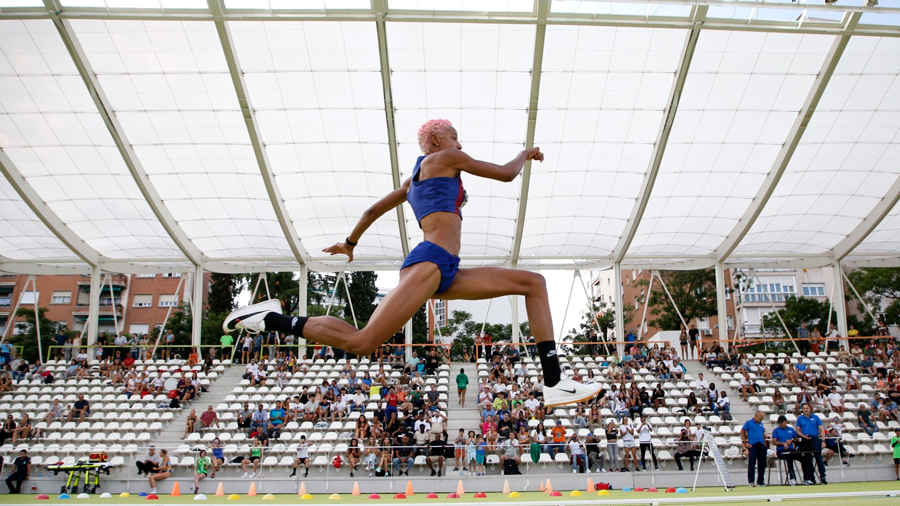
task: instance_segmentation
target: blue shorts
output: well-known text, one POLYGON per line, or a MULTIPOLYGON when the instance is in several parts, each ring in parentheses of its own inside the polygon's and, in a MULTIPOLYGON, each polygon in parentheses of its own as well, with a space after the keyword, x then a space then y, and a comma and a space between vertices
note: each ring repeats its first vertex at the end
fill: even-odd
POLYGON ((433 263, 440 269, 441 275, 441 281, 439 286, 435 293, 441 293, 447 290, 453 281, 458 271, 460 261, 459 257, 451 254, 441 247, 428 241, 423 241, 416 246, 408 255, 401 266, 401 270, 412 265, 423 262, 429 262, 433 263))

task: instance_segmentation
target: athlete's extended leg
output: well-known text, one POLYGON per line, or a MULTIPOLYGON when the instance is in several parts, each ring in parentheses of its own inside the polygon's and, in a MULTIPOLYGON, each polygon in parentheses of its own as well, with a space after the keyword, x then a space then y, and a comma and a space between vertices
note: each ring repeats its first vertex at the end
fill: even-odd
MULTIPOLYGON (((264 310, 248 315, 245 311, 244 318, 235 325, 257 331, 273 331, 289 333, 316 342, 362 356, 369 355, 402 327, 433 295, 440 283, 441 275, 437 266, 429 262, 423 262, 407 267, 401 271, 399 284, 379 304, 365 328, 359 330, 343 320, 329 316, 312 317, 308 318, 283 315, 275 311, 264 310)), ((223 325, 226 331, 233 327, 233 314, 252 308, 251 306, 234 312, 225 321, 223 325)))
POLYGON ((545 281, 542 275, 533 272, 510 269, 485 267, 486 268, 460 269, 452 284, 439 297, 449 300, 459 299, 468 300, 486 299, 509 295, 524 295, 530 329, 535 340, 542 366, 545 383, 544 400, 547 407, 575 403, 594 398, 602 387, 598 384, 585 385, 566 379, 562 379, 552 327, 552 321, 545 281))

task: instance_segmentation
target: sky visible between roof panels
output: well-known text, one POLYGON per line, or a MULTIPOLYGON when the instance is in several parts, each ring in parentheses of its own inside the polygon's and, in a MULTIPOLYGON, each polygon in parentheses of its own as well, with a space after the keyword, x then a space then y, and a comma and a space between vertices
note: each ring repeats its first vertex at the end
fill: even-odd
POLYGON ((546 36, 535 142, 544 152, 546 161, 533 164, 520 261, 528 265, 528 257, 583 256, 604 256, 610 254, 622 235, 648 167, 687 32, 682 30, 603 27, 548 26, 546 36))
MULTIPOLYGON (((856 36, 851 39, 785 172, 767 204, 736 252, 741 253, 789 253, 814 254, 827 252, 857 227, 900 176, 900 80, 900 39, 856 36)), ((889 251, 897 251, 895 242, 889 251)))
MULTIPOLYGON (((416 138, 418 129, 427 119, 448 118, 456 128, 464 151, 474 158, 501 164, 508 162, 524 148, 527 125, 527 114, 534 50, 535 26, 483 24, 387 23, 387 34, 400 164, 403 179, 410 177, 420 151, 416 138)), ((460 257, 471 265, 472 257, 500 257, 475 263, 485 265, 502 263, 508 258, 514 234, 521 179, 506 183, 463 174, 462 180, 468 194, 468 202, 462 210, 464 230, 460 257)), ((421 240, 422 235, 411 209, 407 206, 408 231, 413 244, 421 240)))
POLYGON ((210 22, 73 20, 72 25, 137 157, 163 201, 184 231, 204 254, 214 258, 291 256, 290 251, 264 187, 214 24, 210 22))
POLYGON ((131 176, 72 61, 53 23, 48 20, 0 21, 0 81, 0 145, 26 180, 59 218, 90 246, 106 257, 118 259, 141 258, 179 258, 183 256, 154 216, 131 176))
MULTIPOLYGON (((229 23, 268 157, 292 221, 302 242, 313 258, 332 259, 322 249, 344 239, 366 209, 393 189, 376 28, 372 22, 273 22, 233 22, 229 23)), ((396 212, 388 212, 370 227, 356 250, 358 258, 387 257, 401 261, 402 256, 396 212)))
POLYGON ((643 217, 628 253, 639 255, 710 255, 734 227, 756 195, 806 98, 833 40, 833 36, 717 31, 701 31, 660 169, 643 217))

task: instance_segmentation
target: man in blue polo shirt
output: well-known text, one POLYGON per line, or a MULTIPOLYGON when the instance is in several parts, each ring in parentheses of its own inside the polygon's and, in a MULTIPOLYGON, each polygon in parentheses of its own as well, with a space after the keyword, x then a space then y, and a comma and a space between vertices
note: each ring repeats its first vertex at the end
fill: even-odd
POLYGON ((748 451, 748 479, 750 487, 759 486, 765 486, 764 478, 765 474, 767 453, 767 448, 765 444, 765 429, 763 424, 764 414, 761 410, 755 412, 753 419, 746 421, 741 430, 741 438, 744 446, 748 451), (757 469, 756 480, 754 483, 754 474, 757 469))
POLYGON ((813 458, 818 469, 821 484, 827 484, 825 465, 821 452, 825 445, 824 438, 824 427, 819 417, 813 414, 810 403, 803 403, 802 408, 802 414, 797 418, 796 427, 800 451, 809 453, 803 460, 804 484, 814 484, 813 458))
POLYGON ((802 466, 803 459, 795 452, 796 448, 795 443, 797 439, 797 435, 795 429, 787 424, 787 419, 784 415, 780 415, 777 421, 778 425, 773 431, 772 436, 772 443, 775 447, 777 457, 787 461, 787 465, 789 476, 789 483, 792 487, 796 485, 796 477, 793 462, 800 461, 802 466))

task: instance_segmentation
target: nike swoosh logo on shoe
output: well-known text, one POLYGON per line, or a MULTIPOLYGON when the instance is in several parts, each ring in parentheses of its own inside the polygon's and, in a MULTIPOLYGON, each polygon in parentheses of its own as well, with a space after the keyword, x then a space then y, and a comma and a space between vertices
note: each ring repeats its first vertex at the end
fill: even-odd
POLYGON ((563 392, 571 394, 575 394, 575 389, 568 390, 559 388, 561 389, 558 389, 563 392))

